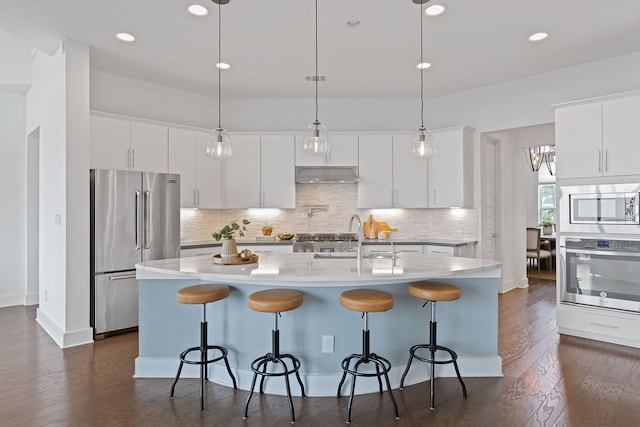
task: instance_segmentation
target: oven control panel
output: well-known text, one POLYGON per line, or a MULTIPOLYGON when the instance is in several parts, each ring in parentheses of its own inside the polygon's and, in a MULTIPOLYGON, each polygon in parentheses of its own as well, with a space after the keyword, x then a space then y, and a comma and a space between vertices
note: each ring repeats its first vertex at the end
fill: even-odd
POLYGON ((572 238, 567 238, 565 242, 565 247, 569 249, 600 250, 606 251, 607 250, 613 251, 636 252, 640 252, 640 240, 624 240, 602 239, 572 238))

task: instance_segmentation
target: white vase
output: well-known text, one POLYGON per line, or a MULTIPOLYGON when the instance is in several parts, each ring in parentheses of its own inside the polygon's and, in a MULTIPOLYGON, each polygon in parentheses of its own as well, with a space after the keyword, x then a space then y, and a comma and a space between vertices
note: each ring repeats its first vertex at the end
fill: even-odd
POLYGON ((236 240, 234 239, 224 239, 222 244, 221 251, 221 257, 224 258, 232 258, 237 257, 238 254, 236 240))

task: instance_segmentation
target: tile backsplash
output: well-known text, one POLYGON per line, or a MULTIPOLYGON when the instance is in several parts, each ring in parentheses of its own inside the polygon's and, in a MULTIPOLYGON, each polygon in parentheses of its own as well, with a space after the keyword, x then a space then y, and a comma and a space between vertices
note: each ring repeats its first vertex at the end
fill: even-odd
POLYGON ((273 225, 275 233, 285 231, 297 233, 340 232, 349 232, 349 219, 356 212, 365 222, 371 213, 376 221, 385 221, 392 227, 400 229, 391 236, 398 238, 415 238, 421 236, 455 238, 477 238, 477 217, 475 209, 357 209, 357 185, 345 184, 296 184, 296 209, 181 209, 181 241, 185 243, 212 240, 211 232, 219 229, 231 220, 245 218, 251 221, 245 237, 254 237, 261 234, 261 227, 267 221, 273 225))

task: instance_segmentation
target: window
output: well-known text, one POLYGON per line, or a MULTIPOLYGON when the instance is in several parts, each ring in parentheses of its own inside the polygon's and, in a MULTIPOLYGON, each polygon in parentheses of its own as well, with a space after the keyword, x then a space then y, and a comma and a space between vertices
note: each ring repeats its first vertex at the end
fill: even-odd
POLYGON ((556 184, 543 184, 538 186, 538 197, 539 223, 546 222, 551 222, 555 225, 556 197, 556 184))

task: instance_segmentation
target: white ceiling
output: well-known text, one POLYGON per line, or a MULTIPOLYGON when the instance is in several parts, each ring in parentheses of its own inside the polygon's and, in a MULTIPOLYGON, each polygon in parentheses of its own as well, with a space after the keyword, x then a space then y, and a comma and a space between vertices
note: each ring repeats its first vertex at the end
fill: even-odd
MULTIPOLYGON (((440 17, 424 17, 424 58, 434 66, 424 72, 426 97, 437 96, 640 50, 640 0, 618 0, 607 2, 592 0, 491 0, 477 1, 431 0, 428 4, 444 4, 448 10, 440 17), (538 30, 551 33, 548 39, 538 43, 528 42, 527 37, 538 30)), ((91 45, 91 68, 188 90, 215 95, 217 91, 217 38, 218 6, 207 0, 0 0, 0 27, 49 54, 56 50, 61 39, 73 39, 91 45), (212 12, 204 19, 187 14, 186 6, 193 3, 204 5, 212 12), (114 38, 115 32, 132 32, 138 39, 129 45, 114 38)), ((419 61, 420 7, 409 0, 319 0, 319 74, 327 76, 327 81, 320 84, 320 98, 414 98, 419 96, 420 78, 415 66, 419 61), (345 22, 355 19, 360 21, 359 26, 349 27, 345 22)), ((233 68, 222 72, 223 98, 308 98, 314 96, 314 85, 304 78, 314 74, 314 0, 232 0, 222 7, 222 60, 231 64, 233 68)))

